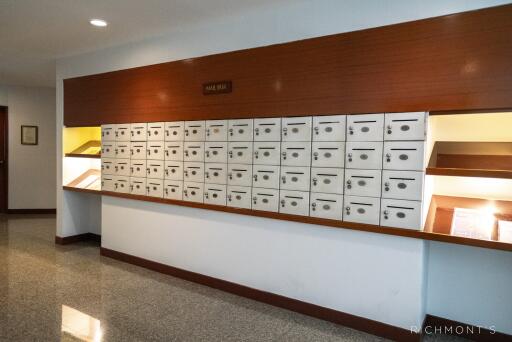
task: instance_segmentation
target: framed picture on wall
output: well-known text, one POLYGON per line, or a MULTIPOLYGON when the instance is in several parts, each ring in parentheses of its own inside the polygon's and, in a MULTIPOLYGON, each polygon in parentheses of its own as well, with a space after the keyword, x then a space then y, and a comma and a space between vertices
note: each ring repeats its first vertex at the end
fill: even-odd
POLYGON ((38 145, 38 126, 32 126, 22 125, 21 128, 21 144, 24 145, 38 145))

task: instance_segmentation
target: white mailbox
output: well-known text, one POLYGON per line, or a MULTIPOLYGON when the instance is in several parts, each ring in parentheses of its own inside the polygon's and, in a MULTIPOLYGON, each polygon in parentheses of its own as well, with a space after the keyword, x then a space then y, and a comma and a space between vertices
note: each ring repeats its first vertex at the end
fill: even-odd
POLYGON ((183 141, 184 139, 184 121, 177 121, 175 122, 168 122, 164 123, 165 136, 164 139, 166 141, 183 141))
POLYGON ((170 180, 179 181, 183 180, 183 162, 175 161, 165 161, 165 163, 164 178, 170 180))
POLYGON ((114 191, 120 193, 129 193, 129 187, 130 183, 129 181, 129 177, 125 176, 115 176, 113 177, 114 185, 114 191))
POLYGON ((425 140, 426 134, 426 125, 427 113, 423 112, 411 112, 407 113, 385 113, 385 121, 384 140, 388 141, 399 140, 425 140))
POLYGON ((281 118, 262 118, 260 119, 254 119, 254 141, 267 142, 281 142, 281 118))
POLYGON ((312 158, 311 165, 315 167, 329 167, 342 168, 344 167, 345 153, 345 142, 312 142, 312 158))
POLYGON ((277 142, 254 142, 253 151, 254 156, 253 159, 253 164, 266 165, 280 165, 281 157, 281 143, 277 142))
POLYGON ((125 142, 130 141, 130 124, 117 124, 115 127, 115 140, 121 142, 121 141, 125 142))
POLYGON ((185 141, 205 141, 205 121, 185 121, 185 132, 184 130, 185 136, 185 141))
POLYGON ((130 145, 130 157, 131 159, 140 160, 145 160, 147 157, 147 143, 145 142, 132 142, 130 145))
POLYGON ((228 120, 207 120, 206 123, 206 141, 213 141, 220 142, 227 141, 228 127, 228 120))
POLYGON ((168 199, 179 200, 183 200, 183 182, 181 181, 168 180, 164 180, 164 198, 168 199))
POLYGON ((385 198, 395 199, 414 200, 422 201, 422 197, 424 180, 424 173, 416 171, 401 171, 383 170, 382 183, 382 197, 385 198))
POLYGON ((109 175, 114 175, 115 173, 115 160, 117 159, 109 158, 102 158, 101 161, 101 170, 102 174, 109 175))
POLYGON ((384 114, 366 114, 362 115, 347 115, 347 141, 383 141, 384 125, 384 114))
POLYGON ((102 173, 101 182, 101 190, 104 191, 111 191, 111 192, 115 191, 115 185, 114 176, 112 175, 103 175, 102 173))
POLYGON ((383 142, 346 142, 346 159, 345 166, 346 168, 367 169, 382 169, 382 162, 383 142))
POLYGON ((129 159, 130 157, 130 149, 131 145, 130 142, 120 141, 119 141, 115 143, 115 156, 116 158, 120 158, 129 159))
POLYGON ((424 168, 424 149, 425 141, 398 141, 396 142, 385 142, 384 145, 383 168, 390 170, 407 170, 422 171, 424 168))
POLYGON ((146 153, 147 159, 156 160, 164 160, 165 150, 164 142, 148 141, 147 144, 147 150, 146 148, 147 154, 146 153))
POLYGON ((284 190, 280 190, 279 212, 281 213, 297 215, 305 216, 309 216, 309 192, 296 191, 284 190))
POLYGON ((156 160, 148 160, 146 164, 146 173, 148 178, 163 179, 164 177, 164 161, 156 160))
POLYGON ((380 210, 380 198, 369 197, 351 196, 344 195, 344 205, 343 220, 349 222, 378 225, 379 224, 380 210))
POLYGON ((229 128, 228 129, 228 141, 253 141, 253 119, 241 119, 237 120, 229 120, 228 124, 229 128))
POLYGON ((311 191, 314 192, 324 193, 343 194, 344 186, 344 169, 336 168, 311 168, 311 191))
POLYGON ((115 148, 115 142, 106 141, 102 141, 101 150, 101 157, 104 158, 114 158, 116 157, 115 148))
POLYGON ((282 118, 282 141, 311 141, 312 117, 308 117, 288 117, 282 118))
POLYGON ((381 206, 381 220, 380 222, 382 226, 388 226, 392 227, 416 230, 421 230, 421 201, 414 201, 390 199, 382 199, 381 206))
POLYGON ((130 177, 130 194, 137 195, 142 195, 142 196, 146 195, 146 178, 130 177))
POLYGON ((130 159, 115 159, 114 167, 115 175, 122 176, 130 176, 130 159))
POLYGON ((271 165, 253 165, 253 182, 252 187, 263 188, 279 189, 280 177, 280 167, 271 165))
POLYGON ((148 123, 147 126, 147 140, 150 141, 164 141, 165 137, 164 132, 164 123, 162 122, 158 122, 154 123, 148 123))
POLYGON ((228 163, 247 164, 252 164, 253 154, 253 142, 228 142, 228 163))
POLYGON ((311 142, 283 142, 281 148, 281 165, 288 166, 311 166, 311 142))
POLYGON ((205 162, 210 163, 227 163, 227 142, 205 142, 205 154, 204 158, 205 162))
POLYGON ((184 161, 193 162, 203 162, 204 160, 204 142, 185 142, 184 145, 184 161))
POLYGON ((228 164, 228 175, 227 173, 228 182, 227 180, 228 185, 243 186, 250 187, 252 184, 252 165, 240 164, 228 164))
POLYGON ((147 140, 147 124, 145 123, 132 123, 130 126, 130 140, 134 142, 138 142, 138 141, 142 142, 146 142, 147 140))
POLYGON ((108 124, 106 125, 102 125, 101 128, 101 140, 102 142, 111 141, 115 141, 115 124, 108 124))
POLYGON ((346 115, 330 115, 328 116, 317 116, 313 117, 313 141, 346 141, 346 115))
POLYGON ((301 191, 309 191, 310 187, 310 167, 292 167, 282 166, 281 170, 280 189, 292 190, 301 191))
POLYGON ((183 187, 183 200, 192 202, 203 203, 204 199, 204 194, 203 196, 204 190, 204 183, 190 182, 184 182, 183 187))
POLYGON ((204 203, 207 204, 217 205, 224 206, 226 205, 226 194, 227 192, 226 185, 210 184, 205 184, 204 189, 204 203))
POLYGON ((200 182, 200 183, 204 182, 204 166, 205 164, 201 162, 184 162, 183 171, 184 180, 188 182, 200 182))
POLYGON ((251 187, 237 186, 227 186, 227 206, 232 207, 238 208, 251 209, 251 187))
POLYGON ((163 196, 163 190, 164 186, 163 181, 162 179, 152 179, 148 178, 146 181, 146 195, 148 196, 162 198, 163 196))
POLYGON ((146 160, 131 160, 130 163, 130 176, 133 177, 139 178, 144 177, 146 177, 147 173, 147 171, 146 160))
POLYGON ((221 163, 205 163, 205 183, 214 184, 227 184, 227 164, 221 163))
POLYGON ((254 187, 252 189, 252 209, 255 210, 265 211, 272 212, 278 212, 279 208, 279 190, 275 189, 258 188, 254 187))
POLYGON ((343 214, 343 196, 335 194, 315 193, 311 193, 310 206, 310 216, 314 217, 337 220, 342 220, 343 214))
POLYGON ((381 197, 381 176, 382 178, 381 170, 371 170, 349 169, 345 169, 345 195, 363 196, 374 197, 381 197))
POLYGON ((183 161, 184 159, 183 154, 184 156, 184 146, 183 148, 184 143, 180 141, 169 141, 164 143, 165 151, 164 156, 165 160, 179 161, 183 161))

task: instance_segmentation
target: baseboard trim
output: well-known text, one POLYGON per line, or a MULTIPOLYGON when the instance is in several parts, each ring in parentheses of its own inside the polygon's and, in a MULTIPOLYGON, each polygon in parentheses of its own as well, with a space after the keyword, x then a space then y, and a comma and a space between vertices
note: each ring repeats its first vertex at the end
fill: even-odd
POLYGON ((80 234, 71 236, 63 237, 55 236, 55 243, 59 245, 66 245, 79 242, 87 241, 91 241, 99 243, 101 243, 101 235, 96 234, 92 233, 83 233, 85 234, 80 234))
POLYGON ((7 209, 7 214, 56 214, 56 209, 7 209))
POLYGON ((406 329, 346 313, 298 300, 252 288, 220 279, 185 270, 138 257, 101 247, 100 254, 104 256, 152 270, 161 273, 169 275, 203 285, 268 304, 324 320, 332 322, 351 328, 396 341, 420 341, 421 336, 406 329))
POLYGON ((499 342, 504 341, 512 341, 512 335, 510 335, 494 331, 489 329, 491 327, 480 327, 469 324, 459 322, 436 316, 432 315, 427 315, 422 330, 423 335, 427 335, 434 334, 436 331, 445 334, 465 338, 472 341, 482 342, 497 341, 499 342))

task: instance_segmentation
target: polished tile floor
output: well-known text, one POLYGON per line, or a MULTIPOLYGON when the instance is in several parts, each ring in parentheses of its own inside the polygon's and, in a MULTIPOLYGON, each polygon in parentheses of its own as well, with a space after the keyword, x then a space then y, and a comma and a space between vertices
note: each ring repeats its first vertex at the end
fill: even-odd
MULTIPOLYGON (((379 341, 383 339, 347 328, 298 314, 116 261, 99 255, 99 248, 93 244, 83 243, 66 246, 54 246, 55 216, 26 215, 22 216, 0 216, 0 341, 242 341, 379 341)), ((455 339, 439 336, 427 340, 446 341, 455 339)))

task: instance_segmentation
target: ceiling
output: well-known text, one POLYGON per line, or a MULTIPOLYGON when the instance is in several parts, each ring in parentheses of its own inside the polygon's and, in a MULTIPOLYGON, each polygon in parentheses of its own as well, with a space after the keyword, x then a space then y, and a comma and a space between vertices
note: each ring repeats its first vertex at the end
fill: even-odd
POLYGON ((241 12, 290 0, 0 0, 0 84, 40 86, 55 86, 55 60, 59 58, 83 53, 165 34, 177 30, 184 26, 204 24, 205 21, 214 20, 227 16, 237 15, 241 12), (109 26, 103 29, 91 26, 88 21, 92 18, 103 18, 109 22, 109 26))

